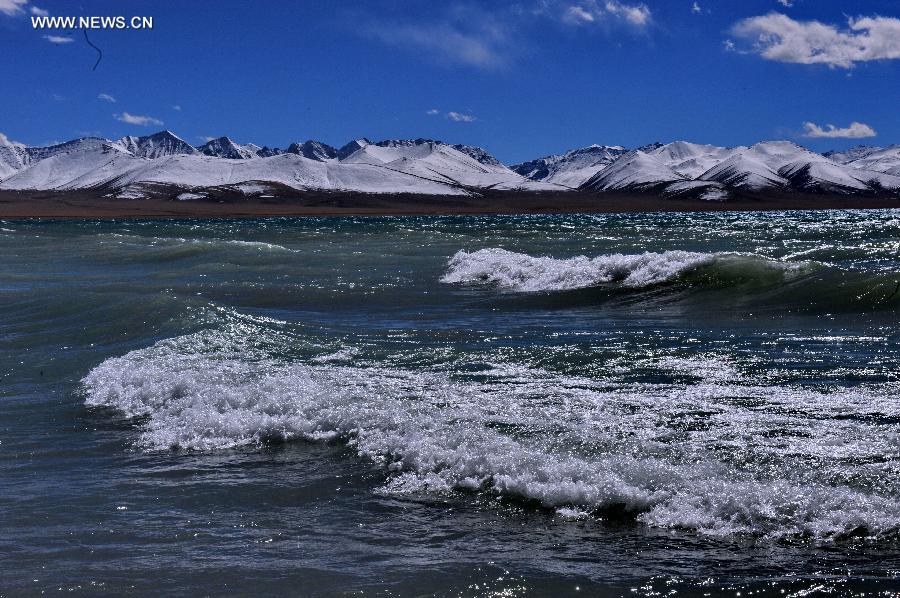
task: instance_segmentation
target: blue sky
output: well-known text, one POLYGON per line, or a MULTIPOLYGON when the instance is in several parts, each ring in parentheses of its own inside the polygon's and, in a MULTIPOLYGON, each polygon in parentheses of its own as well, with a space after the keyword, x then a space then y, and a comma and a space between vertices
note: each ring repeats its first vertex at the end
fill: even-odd
POLYGON ((900 142, 900 3, 894 0, 518 0, 510 2, 244 2, 162 2, 31 0, 0 0, 0 133, 32 146, 91 134, 112 138, 169 128, 195 145, 210 136, 228 135, 238 141, 280 147, 312 137, 337 146, 359 136, 372 139, 424 137, 483 146, 507 164, 594 143, 633 146, 682 139, 720 145, 750 144, 763 139, 792 139, 819 151, 858 144, 885 145, 900 142), (32 29, 31 15, 153 16, 153 30, 90 31, 90 39, 105 53, 95 72, 91 70, 97 56, 78 31, 32 29))

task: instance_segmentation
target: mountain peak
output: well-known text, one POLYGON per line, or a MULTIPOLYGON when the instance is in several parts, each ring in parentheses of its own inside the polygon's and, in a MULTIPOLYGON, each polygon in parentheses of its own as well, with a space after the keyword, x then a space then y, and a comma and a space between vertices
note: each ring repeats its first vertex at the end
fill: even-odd
POLYGON ((336 156, 339 160, 343 160, 359 150, 369 145, 374 144, 366 138, 361 138, 349 142, 337 150, 336 156))
POLYGON ((658 141, 638 147, 636 151, 639 151, 645 153, 649 153, 660 148, 665 145, 658 141))
POLYGON ((499 167, 505 166, 500 161, 481 147, 462 144, 454 144, 451 147, 467 155, 480 163, 488 166, 499 167))
MULTIPOLYGON (((654 189, 673 182, 688 180, 688 177, 675 172, 656 156, 640 148, 623 155, 606 168, 598 172, 582 185, 582 188, 608 191, 630 189, 642 191, 654 189)), ((658 149, 662 145, 652 144, 644 148, 658 149)))
POLYGON ((197 149, 204 155, 230 159, 249 159, 257 156, 256 152, 261 148, 255 147, 243 146, 236 143, 227 136, 222 136, 211 140, 197 149))
POLYGON ((25 166, 27 162, 27 149, 25 145, 11 140, 0 132, 0 180, 16 172, 25 166))
POLYGON ((285 151, 289 153, 301 155, 309 159, 315 160, 323 162, 327 160, 336 158, 338 155, 338 150, 331 146, 322 142, 314 140, 307 140, 301 144, 296 142, 292 143, 285 151))
POLYGON ((196 149, 169 130, 165 130, 145 136, 125 136, 117 142, 125 151, 137 157, 153 159, 170 155, 187 154, 197 154, 196 149))
POLYGON ((869 146, 860 144, 844 151, 831 150, 823 153, 824 156, 838 163, 845 164, 860 159, 864 158, 883 149, 879 147, 869 146))
POLYGON ((594 175, 614 162, 628 151, 624 147, 593 144, 586 147, 568 150, 563 154, 551 155, 512 166, 513 171, 532 180, 550 183, 556 183, 570 187, 578 187, 594 175))

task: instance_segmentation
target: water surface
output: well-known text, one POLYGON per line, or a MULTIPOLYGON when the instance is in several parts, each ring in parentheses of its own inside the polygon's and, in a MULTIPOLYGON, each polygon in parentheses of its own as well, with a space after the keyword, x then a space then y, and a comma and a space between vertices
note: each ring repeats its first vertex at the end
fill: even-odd
POLYGON ((900 211, 417 218, 289 218, 234 221, 0 222, 0 549, 4 555, 0 586, 10 593, 50 591, 220 593, 515 595, 595 593, 639 595, 752 592, 780 596, 814 589, 879 593, 900 587, 900 381, 900 211))

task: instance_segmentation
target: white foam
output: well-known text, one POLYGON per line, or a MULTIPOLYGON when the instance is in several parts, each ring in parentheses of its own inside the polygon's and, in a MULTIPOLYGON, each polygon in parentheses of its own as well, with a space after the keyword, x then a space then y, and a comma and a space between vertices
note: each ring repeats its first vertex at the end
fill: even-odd
POLYGON ((471 381, 453 381, 445 374, 384 368, 359 368, 329 364, 311 365, 278 361, 242 345, 261 333, 242 322, 238 332, 204 332, 171 340, 103 362, 83 379, 87 405, 117 408, 129 417, 141 417, 139 446, 154 451, 174 448, 202 451, 261 445, 269 440, 341 441, 391 472, 381 492, 402 493, 473 491, 523 497, 557 510, 564 517, 620 505, 651 526, 690 528, 709 535, 749 534, 774 539, 803 535, 825 540, 862 528, 876 538, 900 531, 900 499, 883 481, 898 450, 897 434, 870 420, 900 415, 900 408, 888 399, 900 391, 897 384, 844 389, 756 386, 743 379, 733 364, 708 356, 705 368, 693 368, 691 360, 665 359, 644 365, 691 371, 702 380, 694 384, 644 384, 563 376, 516 365, 494 366, 471 381))
POLYGON ((461 250, 449 259, 447 273, 440 279, 446 283, 468 283, 493 284, 501 288, 516 291, 554 291, 587 288, 605 284, 615 284, 627 287, 645 287, 669 281, 681 274, 705 264, 738 260, 753 261, 764 267, 787 271, 801 265, 777 262, 760 257, 729 253, 704 253, 674 250, 659 253, 647 252, 640 254, 608 254, 592 258, 581 256, 564 259, 531 256, 498 248, 489 248, 471 252, 461 250))

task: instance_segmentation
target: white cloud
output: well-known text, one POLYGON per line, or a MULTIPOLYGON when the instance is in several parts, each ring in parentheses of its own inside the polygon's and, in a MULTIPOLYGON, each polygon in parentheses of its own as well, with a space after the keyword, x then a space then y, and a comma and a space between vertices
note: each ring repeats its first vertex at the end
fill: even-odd
POLYGON ((644 4, 629 5, 623 4, 615 0, 608 0, 605 4, 606 10, 613 15, 623 19, 635 26, 644 26, 649 23, 651 16, 651 10, 644 4))
POLYGON ((27 6, 29 13, 36 16, 48 16, 49 12, 48 11, 33 5, 28 6, 28 0, 0 0, 0 13, 10 16, 14 16, 20 14, 24 14, 27 6))
POLYGON ((777 0, 777 2, 783 6, 788 8, 793 6, 793 4, 792 0, 777 0))
POLYGON ((164 124, 161 120, 149 116, 139 115, 133 115, 123 111, 121 114, 114 114, 113 117, 117 120, 130 124, 143 126, 147 126, 151 125, 160 126, 164 124))
MULTIPOLYGON (((472 122, 478 119, 475 116, 468 114, 455 111, 450 111, 444 114, 445 117, 455 122, 472 122)), ((441 111, 433 107, 425 112, 426 115, 433 116, 440 115, 441 111)))
POLYGON ((462 17, 458 15, 451 19, 432 23, 373 23, 365 30, 369 35, 384 43, 419 53, 426 53, 443 62, 489 69, 506 65, 509 52, 512 48, 509 39, 508 25, 497 21, 486 12, 462 17))
POLYGON ((573 5, 568 7, 563 17, 564 21, 574 24, 587 23, 591 23, 595 21, 595 17, 593 13, 581 6, 573 5))
POLYGON ((461 113, 453 111, 447 112, 447 117, 452 120, 456 122, 472 122, 476 120, 476 117, 471 115, 461 113))
POLYGON ((116 98, 108 94, 104 93, 100 93, 97 97, 102 100, 112 103, 116 103, 116 98))
POLYGON ((182 109, 180 105, 174 105, 173 104, 172 109, 176 111, 181 111, 182 109))
POLYGON ((698 2, 695 1, 691 7, 691 11, 696 14, 702 13, 702 9, 698 2))
POLYGON ((13 16, 23 11, 23 6, 27 4, 28 0, 0 0, 0 12, 8 16, 13 16))
POLYGON ((653 15, 646 4, 637 0, 527 0, 511 3, 503 9, 496 6, 504 3, 493 3, 490 9, 478 8, 473 4, 451 3, 441 11, 441 16, 425 22, 415 22, 405 18, 390 21, 380 18, 368 20, 360 16, 363 25, 357 32, 386 44, 434 58, 441 62, 490 69, 509 65, 515 57, 528 53, 527 31, 543 25, 537 21, 544 19, 575 26, 609 28, 616 25, 642 30, 651 25, 653 15))
POLYGON ((74 38, 63 36, 49 35, 45 35, 42 37, 49 42, 55 44, 66 44, 74 42, 74 38))
POLYGON ((749 18, 738 22, 732 29, 733 34, 752 43, 752 51, 769 60, 781 62, 803 64, 824 64, 830 67, 851 68, 858 62, 879 60, 900 59, 900 19, 887 17, 869 17, 849 18, 847 30, 839 30, 836 26, 815 21, 797 21, 780 13, 771 13, 767 15, 749 18))
POLYGON ((803 137, 814 138, 846 138, 855 139, 873 137, 877 135, 876 131, 867 124, 856 122, 852 122, 848 127, 838 128, 833 125, 829 124, 824 128, 811 122, 805 122, 804 125, 805 132, 803 137))
POLYGON ((723 45, 725 50, 731 52, 736 51, 736 47, 734 42, 731 40, 724 40, 723 45))
POLYGON ((218 139, 218 137, 210 136, 199 136, 200 139, 207 143, 216 139, 218 139))
POLYGON ((574 25, 583 25, 601 22, 611 19, 622 21, 636 27, 644 27, 650 23, 652 16, 650 9, 644 3, 632 4, 624 3, 618 0, 582 0, 577 3, 569 5, 563 12, 562 18, 563 22, 574 25))

